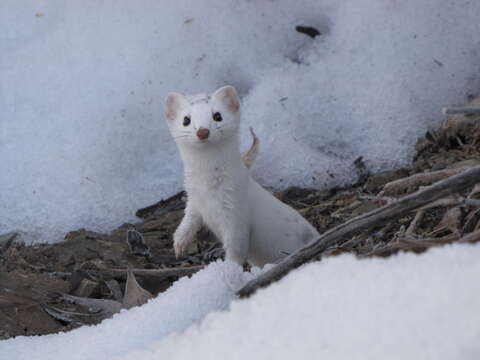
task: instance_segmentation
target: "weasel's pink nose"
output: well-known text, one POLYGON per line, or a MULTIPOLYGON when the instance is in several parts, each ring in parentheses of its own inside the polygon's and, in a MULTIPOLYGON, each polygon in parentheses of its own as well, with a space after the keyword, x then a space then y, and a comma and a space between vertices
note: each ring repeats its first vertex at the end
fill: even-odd
POLYGON ((199 128, 197 132, 197 137, 201 140, 205 140, 209 137, 209 133, 210 133, 208 129, 204 128, 199 128))

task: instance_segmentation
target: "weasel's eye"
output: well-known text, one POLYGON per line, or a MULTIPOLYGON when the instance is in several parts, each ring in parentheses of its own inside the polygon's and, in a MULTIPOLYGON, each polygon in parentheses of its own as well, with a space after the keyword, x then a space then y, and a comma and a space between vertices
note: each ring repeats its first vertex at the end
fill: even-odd
POLYGON ((218 122, 222 121, 222 116, 219 112, 215 112, 213 115, 213 120, 218 122))
POLYGON ((183 126, 188 126, 191 122, 191 120, 189 116, 185 116, 183 120, 183 126))

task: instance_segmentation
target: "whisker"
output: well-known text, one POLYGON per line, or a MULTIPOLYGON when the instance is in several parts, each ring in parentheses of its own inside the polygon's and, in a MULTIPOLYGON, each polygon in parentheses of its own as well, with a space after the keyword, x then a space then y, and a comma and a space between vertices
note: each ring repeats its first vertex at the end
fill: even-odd
POLYGON ((235 130, 230 128, 226 127, 228 128, 222 127, 214 129, 216 130, 223 131, 233 131, 235 130))

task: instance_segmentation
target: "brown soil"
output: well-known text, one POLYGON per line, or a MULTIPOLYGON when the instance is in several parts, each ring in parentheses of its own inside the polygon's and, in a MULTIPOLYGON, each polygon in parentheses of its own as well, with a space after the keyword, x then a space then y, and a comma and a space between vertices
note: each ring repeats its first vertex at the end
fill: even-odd
MULTIPOLYGON (((158 269, 187 268, 208 263, 223 256, 221 246, 207 230, 201 230, 198 242, 187 257, 176 259, 172 249, 172 235, 181 220, 185 203, 185 193, 181 193, 139 211, 135 214, 141 219, 138 223, 124 225, 109 234, 94 233, 83 229, 67 233, 62 243, 27 246, 13 241, 15 234, 0 235, 0 340, 21 335, 38 335, 68 330, 87 324, 95 324, 110 315, 94 307, 74 304, 63 295, 69 294, 84 298, 122 301, 127 272, 118 269, 158 269), (144 243, 126 242, 128 229, 134 229, 143 235, 144 243)), ((379 194, 387 183, 419 173, 480 165, 480 117, 453 116, 443 123, 440 129, 429 132, 417 145, 417 155, 410 167, 373 175, 366 173, 361 158, 356 161, 360 181, 351 187, 322 190, 291 188, 275 194, 283 201, 295 208, 322 232, 361 214, 379 207, 395 198, 417 190, 418 186, 414 185, 393 194, 379 194)), ((352 252, 358 256, 388 256, 400 250, 421 252, 431 246, 456 241, 466 234, 480 230, 480 209, 440 206, 428 210, 413 230, 408 241, 400 240, 414 217, 415 213, 382 226, 368 233, 360 233, 346 246, 329 249, 328 253, 352 252)), ((155 296, 164 291, 178 279, 177 275, 155 276, 143 273, 136 276, 139 284, 155 296)), ((469 190, 463 196, 470 194, 472 199, 480 197, 469 190)))

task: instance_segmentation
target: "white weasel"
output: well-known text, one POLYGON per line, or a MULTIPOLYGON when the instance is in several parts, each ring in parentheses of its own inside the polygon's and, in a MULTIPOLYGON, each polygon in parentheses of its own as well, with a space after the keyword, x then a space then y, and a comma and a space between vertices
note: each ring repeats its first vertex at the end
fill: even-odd
POLYGON ((232 86, 225 86, 210 95, 185 96, 177 93, 171 93, 166 97, 165 115, 170 131, 176 142, 184 165, 185 187, 188 197, 184 218, 174 234, 174 248, 177 256, 184 254, 188 246, 195 238, 196 234, 204 223, 221 241, 226 253, 226 259, 242 264, 246 262, 254 266, 262 266, 267 263, 273 263, 303 246, 319 235, 315 228, 310 224, 296 211, 280 201, 254 181, 243 162, 239 147, 240 104, 236 91, 232 86))

